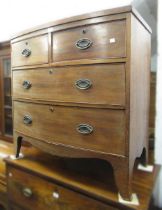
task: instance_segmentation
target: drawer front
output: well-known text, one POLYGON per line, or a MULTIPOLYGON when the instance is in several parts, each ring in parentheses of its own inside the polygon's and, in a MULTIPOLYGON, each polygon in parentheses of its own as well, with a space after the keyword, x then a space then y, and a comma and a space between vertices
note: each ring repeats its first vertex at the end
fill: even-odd
POLYGON ((24 66, 39 64, 43 64, 48 63, 48 35, 42 35, 42 36, 31 38, 18 42, 12 44, 12 65, 13 67, 24 66))
POLYGON ((35 104, 15 101, 14 104, 14 126, 15 130, 24 134, 25 135, 48 141, 49 142, 60 143, 80 148, 89 149, 97 151, 125 155, 125 114, 123 110, 115 110, 92 108, 66 107, 62 106, 55 106, 35 104))
POLYGON ((0 210, 7 210, 7 205, 8 207, 7 202, 7 190, 6 185, 2 184, 1 183, 0 181, 0 210))
POLYGON ((22 207, 22 209, 33 210, 37 209, 42 210, 48 209, 53 210, 57 209, 58 210, 83 210, 87 209, 94 210, 117 210, 116 208, 103 204, 90 198, 68 189, 50 182, 46 181, 46 180, 35 175, 30 175, 32 174, 13 168, 11 165, 8 169, 8 192, 9 200, 22 207))
POLYGON ((121 21, 116 21, 105 23, 98 24, 82 27, 77 27, 75 28, 53 33, 53 62, 56 62, 68 60, 91 59, 102 59, 118 57, 126 57, 126 24, 125 19, 121 21))
POLYGON ((29 70, 13 71, 13 96, 17 98, 39 99, 49 101, 69 102, 76 103, 87 104, 118 105, 125 106, 125 68, 124 64, 113 64, 115 65, 107 64, 101 65, 91 65, 76 67, 69 67, 49 69, 29 70))
POLYGON ((15 205, 15 204, 10 202, 9 206, 9 210, 27 210, 29 209, 25 209, 23 206, 23 208, 19 206, 15 205))

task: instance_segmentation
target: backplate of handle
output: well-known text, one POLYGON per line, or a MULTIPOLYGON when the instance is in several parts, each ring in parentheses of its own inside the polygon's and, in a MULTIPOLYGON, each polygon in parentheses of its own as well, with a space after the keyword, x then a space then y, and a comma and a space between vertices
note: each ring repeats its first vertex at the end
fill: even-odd
POLYGON ((22 84, 22 87, 23 85, 24 89, 28 89, 31 88, 32 85, 30 81, 26 80, 24 80, 22 84))
POLYGON ((23 195, 26 197, 30 198, 32 195, 33 194, 31 189, 29 188, 24 188, 23 191, 23 195))
POLYGON ((78 49, 83 50, 87 49, 94 43, 92 41, 86 38, 81 38, 83 39, 79 39, 76 43, 77 44, 75 44, 78 49))
POLYGON ((91 134, 93 131, 93 127, 91 125, 87 124, 79 124, 77 127, 77 131, 81 134, 88 135, 86 134, 91 134))
POLYGON ((23 49, 21 53, 23 55, 21 56, 28 57, 31 55, 31 50, 26 48, 27 49, 23 49))
POLYGON ((23 119, 24 124, 28 125, 31 124, 32 124, 32 119, 29 115, 25 115, 23 119))
POLYGON ((76 81, 75 84, 75 85, 78 89, 85 90, 89 89, 92 85, 92 82, 88 79, 80 79, 76 81))

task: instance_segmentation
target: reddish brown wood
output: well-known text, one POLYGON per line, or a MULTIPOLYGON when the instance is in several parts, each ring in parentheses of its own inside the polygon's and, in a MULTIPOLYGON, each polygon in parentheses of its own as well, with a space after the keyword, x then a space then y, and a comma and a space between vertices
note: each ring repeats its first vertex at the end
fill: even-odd
POLYGON ((156 107, 155 108, 156 101, 156 78, 157 80, 156 76, 156 72, 151 72, 150 85, 150 106, 149 121, 149 136, 150 138, 154 138, 155 136, 155 123, 156 107))
POLYGON ((145 154, 145 158, 144 163, 147 164, 148 158, 148 139, 149 117, 149 108, 150 86, 150 71, 151 67, 150 65, 151 41, 151 37, 149 33, 144 29, 142 25, 139 25, 139 22, 134 18, 136 17, 131 16, 131 22, 132 26, 131 31, 132 36, 131 37, 131 42, 130 65, 130 121, 129 134, 130 142, 129 146, 130 160, 129 158, 130 171, 132 170, 135 158, 141 156, 142 150, 145 154), (142 48, 140 48, 141 42, 143 43, 142 48))
MULTIPOLYGON (((4 60, 6 59, 10 59, 11 56, 10 43, 11 42, 7 41, 5 42, 1 42, 0 45, 0 139, 2 139, 8 141, 12 141, 12 136, 5 133, 5 119, 6 115, 9 115, 12 119, 12 107, 9 107, 9 109, 5 109, 5 101, 4 99, 5 95, 4 91, 5 92, 4 88, 5 86, 7 90, 9 95, 7 96, 11 96, 10 95, 11 89, 11 78, 10 76, 4 79, 5 74, 4 69, 4 60)), ((11 97, 10 97, 10 101, 11 101, 11 97)), ((9 100, 9 97, 8 98, 9 100)))
POLYGON ((42 64, 48 63, 48 35, 44 35, 40 36, 28 39, 23 40, 23 41, 12 44, 12 66, 20 66, 24 65, 25 66, 27 65, 42 64), (30 50, 31 54, 30 55, 26 57, 22 55, 23 50, 24 50, 26 49, 30 50))
POLYGON ((56 62, 68 60, 73 60, 86 59, 84 58, 90 59, 111 58, 120 57, 124 57, 126 56, 126 52, 125 37, 126 39, 125 30, 126 24, 123 20, 121 21, 114 21, 106 23, 89 26, 84 26, 77 28, 61 31, 57 32, 53 34, 53 62, 56 62), (86 50, 81 50, 76 47, 76 45, 77 41, 82 39, 84 38, 89 39, 92 43, 92 45, 86 50), (115 39, 115 43, 111 43, 111 39, 115 39))
POLYGON ((5 157, 9 157, 9 155, 14 154, 13 147, 13 145, 4 141, 0 140, 0 209, 5 210, 7 210, 8 203, 7 202, 7 191, 6 174, 6 166, 4 160, 5 157))
POLYGON ((16 160, 7 159, 7 176, 10 208, 14 203, 15 209, 19 209, 17 206, 24 209, 32 209, 36 207, 40 209, 44 208, 51 204, 51 209, 55 209, 55 204, 59 210, 63 208, 62 203, 66 209, 70 210, 74 208, 81 208, 87 206, 91 209, 113 209, 144 210, 148 209, 154 185, 156 181, 160 167, 155 165, 152 173, 141 171, 136 169, 137 161, 135 165, 133 176, 133 192, 136 192, 139 199, 140 206, 123 204, 118 202, 117 189, 113 177, 113 169, 104 161, 93 159, 77 159, 79 160, 71 159, 66 159, 58 158, 31 148, 23 150, 24 158, 16 160), (32 197, 26 198, 21 191, 25 188, 30 188, 33 193, 32 197), (54 200, 51 195, 54 190, 58 191, 60 196, 58 200, 54 200))
POLYGON ((34 176, 30 174, 20 170, 18 170, 12 167, 8 167, 8 172, 11 177, 8 178, 8 192, 9 200, 14 203, 18 203, 21 207, 30 210, 37 208, 40 210, 43 210, 47 208, 49 209, 53 209, 55 208, 61 210, 65 209, 70 210, 74 210, 78 208, 82 210, 86 208, 92 210, 97 210, 101 209, 106 210, 110 209, 111 210, 117 210, 117 208, 105 205, 100 202, 91 199, 71 190, 69 190, 57 184, 52 183, 47 181, 43 179, 38 176, 34 176), (53 194, 57 194, 58 198, 53 197, 53 194), (32 194, 27 195, 24 193, 28 193, 27 192, 32 194))
POLYGON ((42 69, 32 70, 17 71, 13 71, 13 96, 16 100, 16 98, 33 99, 41 101, 59 102, 76 103, 84 104, 109 105, 115 105, 124 107, 125 103, 125 68, 124 64, 102 64, 100 65, 91 65, 70 67, 42 69), (84 90, 77 88, 75 83, 81 79, 88 79, 92 84, 88 89, 84 90), (22 85, 25 80, 29 81, 31 83, 31 87, 28 89, 24 89, 23 85, 22 85))
POLYGON ((14 102, 14 128, 16 132, 19 132, 27 136, 39 139, 42 141, 52 143, 58 144, 62 144, 70 148, 71 147, 82 148, 88 150, 93 150, 97 152, 103 152, 112 154, 125 155, 125 115, 123 110, 116 110, 89 108, 64 107, 64 106, 38 105, 38 104, 18 102, 14 102), (77 129, 80 124, 87 124, 93 127, 93 132, 87 135, 79 133, 77 129), (26 125, 23 122, 24 116, 31 116, 32 120, 32 124, 26 125))
MULTIPOLYGON (((48 24, 44 27, 29 31, 17 36, 12 41, 13 46, 20 45, 27 39, 31 39, 34 51, 37 52, 41 47, 40 54, 36 53, 36 58, 31 56, 22 60, 13 56, 14 62, 18 62, 17 69, 13 64, 14 76, 14 104, 15 114, 14 118, 15 126, 15 145, 16 151, 19 145, 17 140, 22 137, 27 141, 51 154, 64 156, 88 158, 94 157, 107 160, 113 167, 117 186, 121 194, 125 199, 130 200, 132 191, 131 188, 133 168, 136 157, 140 157, 144 150, 141 161, 146 164, 147 154, 147 140, 149 92, 150 50, 150 31, 147 25, 131 7, 126 7, 118 9, 106 11, 98 13, 94 17, 94 13, 64 21, 64 22, 53 23, 53 26, 48 24), (102 80, 102 86, 98 87, 97 92, 93 89, 88 89, 92 91, 93 96, 88 94, 90 91, 76 93, 70 84, 79 75, 87 78, 93 74, 90 70, 93 63, 94 67, 95 74, 90 78, 95 79, 95 83, 102 80), (92 134, 85 136, 76 135, 76 123, 88 123, 93 125, 95 130, 92 134), (20 75, 24 75, 33 82, 33 87, 29 90, 17 92, 21 82, 20 75), (94 42, 88 49, 82 50, 77 49, 75 45, 76 41, 82 38, 88 38, 94 42), (32 125, 26 126, 22 124, 24 114, 30 115, 34 120, 32 125), (38 43, 34 44, 36 39, 41 40, 44 36, 48 37, 48 50, 38 43), (51 67, 54 66, 54 80, 50 80, 44 73, 48 71, 45 67, 51 67), (123 66, 125 73, 120 71, 121 75, 118 74, 113 70, 116 65, 123 66), (52 101, 54 111, 50 113, 47 109, 52 101), (41 60, 43 55, 42 67, 37 61, 41 60), (52 82, 54 82, 54 91, 52 91, 52 82), (104 66, 107 65, 106 69, 102 68, 104 62, 104 66), (32 67, 26 70, 27 65, 32 67), (17 101, 23 101, 24 105, 17 101), (63 82, 66 78, 67 83, 63 82)), ((17 55, 21 53, 20 48, 15 48, 17 55)))

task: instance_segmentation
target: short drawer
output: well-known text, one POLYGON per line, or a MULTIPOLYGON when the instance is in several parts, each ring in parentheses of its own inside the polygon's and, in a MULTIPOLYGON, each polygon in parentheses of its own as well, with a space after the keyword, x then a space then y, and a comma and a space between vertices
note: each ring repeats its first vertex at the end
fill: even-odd
POLYGON ((67 102, 85 104, 117 105, 125 106, 125 68, 124 64, 103 64, 101 65, 92 65, 73 67, 56 68, 50 69, 27 70, 23 70, 13 71, 13 97, 17 98, 36 99, 48 101, 67 102))
MULTIPOLYGON (((8 194, 10 202, 13 202, 24 209, 29 210, 36 210, 34 209, 43 210, 47 209, 52 210, 83 210, 87 209, 94 210, 117 210, 116 208, 104 204, 98 201, 92 199, 79 193, 73 191, 39 177, 38 175, 32 174, 16 168, 9 166, 7 174, 8 174, 8 194)), ((20 209, 14 207, 10 209, 20 209)))
POLYGON ((31 38, 18 42, 12 44, 12 65, 13 67, 24 66, 49 63, 48 62, 48 35, 44 35, 32 38, 31 38))
POLYGON ((125 110, 116 110, 93 108, 86 108, 74 107, 58 106, 46 105, 30 103, 20 102, 14 101, 14 129, 19 132, 31 137, 43 140, 44 141, 65 144, 63 145, 69 146, 73 146, 78 148, 82 148, 92 150, 99 152, 103 152, 124 155, 125 153, 125 110))
POLYGON ((69 60, 92 59, 102 59, 118 57, 118 58, 126 56, 126 23, 124 19, 120 21, 115 21, 103 23, 87 26, 78 27, 71 29, 66 30, 53 33, 53 62, 57 62, 69 60))

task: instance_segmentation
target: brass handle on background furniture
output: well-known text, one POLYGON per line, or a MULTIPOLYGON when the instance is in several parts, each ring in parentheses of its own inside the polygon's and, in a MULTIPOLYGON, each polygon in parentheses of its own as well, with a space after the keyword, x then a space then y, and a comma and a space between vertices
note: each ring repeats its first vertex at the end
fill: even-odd
POLYGON ((30 198, 31 197, 33 193, 31 189, 29 188, 24 188, 23 191, 23 195, 26 197, 30 198))
POLYGON ((58 192, 54 191, 52 194, 52 195, 55 199, 59 199, 60 196, 58 192))
POLYGON ((24 88, 25 89, 29 89, 32 85, 30 81, 26 80, 24 80, 22 84, 22 85, 24 88))
POLYGON ((31 55, 31 50, 27 49, 23 49, 25 50, 22 50, 21 54, 23 55, 21 56, 27 57, 31 55))
POLYGON ((83 50, 87 49, 94 43, 92 41, 86 38, 81 38, 83 39, 79 39, 76 43, 77 44, 75 44, 78 49, 83 50))
POLYGON ((92 133, 93 131, 93 127, 91 125, 85 124, 79 124, 77 127, 77 131, 81 134, 87 135, 88 134, 92 133))
POLYGON ((31 124, 32 124, 32 118, 30 116, 26 115, 25 115, 23 119, 24 124, 28 125, 31 124))
POLYGON ((89 89, 92 85, 92 82, 88 79, 80 79, 75 82, 75 86, 79 89, 85 90, 89 89))

